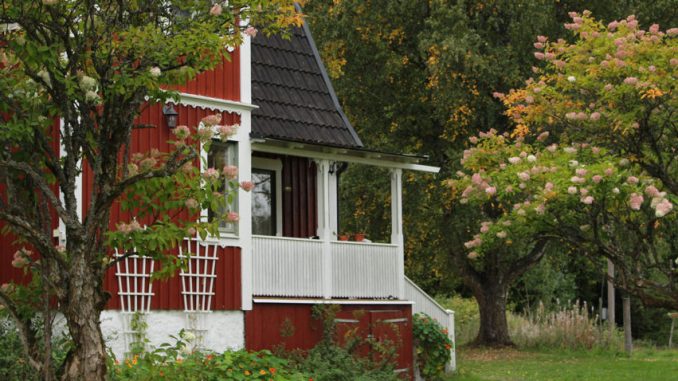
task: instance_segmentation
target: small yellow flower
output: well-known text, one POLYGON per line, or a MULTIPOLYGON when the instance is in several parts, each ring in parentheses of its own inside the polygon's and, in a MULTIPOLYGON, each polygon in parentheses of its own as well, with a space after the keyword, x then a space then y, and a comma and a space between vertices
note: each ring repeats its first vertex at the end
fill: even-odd
POLYGON ((261 375, 265 375, 268 373, 263 369, 261 369, 259 373, 261 375))
POLYGON ((247 377, 248 376, 252 373, 250 371, 246 370, 245 369, 244 373, 247 377))
POLYGON ((656 88, 654 88, 647 90, 641 97, 641 99, 655 99, 664 95, 664 94, 661 90, 656 88))

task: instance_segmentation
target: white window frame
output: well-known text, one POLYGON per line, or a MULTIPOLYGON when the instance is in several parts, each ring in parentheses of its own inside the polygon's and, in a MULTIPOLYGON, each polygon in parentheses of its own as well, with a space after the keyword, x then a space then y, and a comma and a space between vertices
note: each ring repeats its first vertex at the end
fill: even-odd
MULTIPOLYGON (((227 239, 239 239, 243 221, 241 210, 241 199, 243 195, 240 188, 234 191, 236 192, 236 198, 234 201, 236 205, 236 211, 240 216, 240 220, 234 224, 235 228, 233 231, 219 227, 220 237, 227 239)), ((242 175, 242 167, 241 143, 237 133, 237 136, 233 136, 223 143, 235 143, 237 160, 238 174, 237 180, 239 183, 242 175)), ((203 168, 203 163, 208 163, 208 156, 209 152, 205 149, 205 145, 200 142, 200 154, 201 158, 200 165, 200 172, 204 173, 207 168, 203 168)), ((200 217, 204 222, 209 220, 209 209, 202 209, 201 212, 200 217)), ((213 137, 213 143, 217 143, 222 142, 217 131, 215 131, 213 137)), ((197 128, 203 128, 203 123, 201 122, 197 128)), ((209 236, 208 240, 216 239, 216 237, 209 236)), ((247 213, 248 219, 251 213, 247 213)))
POLYGON ((258 169, 272 171, 275 173, 275 201, 276 211, 275 209, 276 217, 276 231, 275 236, 282 236, 283 230, 283 210, 282 205, 283 201, 282 196, 282 161, 279 159, 263 158, 254 156, 252 159, 251 166, 252 170, 258 169))

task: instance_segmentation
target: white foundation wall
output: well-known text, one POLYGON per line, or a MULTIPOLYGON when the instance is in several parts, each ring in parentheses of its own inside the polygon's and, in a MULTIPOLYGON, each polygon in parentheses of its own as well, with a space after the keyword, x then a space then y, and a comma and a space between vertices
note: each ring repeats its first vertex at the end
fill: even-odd
MULTIPOLYGON (((200 314, 198 328, 204 331, 201 348, 209 351, 221 352, 231 349, 243 349, 245 345, 244 311, 214 311, 206 314, 200 314)), ((175 340, 169 336, 178 337, 181 330, 191 331, 196 325, 194 319, 192 324, 186 313, 182 311, 156 311, 145 314, 145 321, 147 325, 146 334, 150 347, 156 347, 163 343, 174 344, 175 340)), ((111 350, 117 359, 122 359, 129 349, 125 347, 126 343, 124 332, 129 328, 125 322, 129 320, 129 314, 124 314, 120 311, 106 310, 101 313, 101 329, 107 345, 111 350)))

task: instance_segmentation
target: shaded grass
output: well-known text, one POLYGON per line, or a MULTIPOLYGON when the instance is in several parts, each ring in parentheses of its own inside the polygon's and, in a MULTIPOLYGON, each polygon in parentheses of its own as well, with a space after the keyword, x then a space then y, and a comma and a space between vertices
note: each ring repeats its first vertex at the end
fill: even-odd
POLYGON ((560 351, 554 350, 537 352, 508 349, 497 350, 462 348, 458 351, 458 373, 445 379, 451 381, 593 381, 637 381, 659 381, 678 380, 678 350, 666 350, 638 349, 630 359, 623 354, 595 351, 560 351))

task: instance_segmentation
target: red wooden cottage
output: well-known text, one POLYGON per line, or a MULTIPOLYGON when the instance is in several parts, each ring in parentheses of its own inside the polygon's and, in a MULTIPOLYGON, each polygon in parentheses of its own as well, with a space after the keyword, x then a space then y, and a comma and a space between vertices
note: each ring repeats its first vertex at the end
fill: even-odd
MULTIPOLYGON (((173 107, 178 113, 178 124, 197 125, 204 116, 220 112, 226 124, 241 124, 237 133, 228 143, 215 143, 206 158, 217 167, 230 164, 239 166, 239 180, 251 180, 257 185, 252 192, 240 191, 237 200, 240 221, 223 226, 222 235, 204 241, 188 238, 177 254, 192 252, 189 268, 168 281, 149 282, 155 264, 148 258, 128 258, 110 271, 104 284, 113 296, 100 319, 111 350, 118 356, 124 356, 135 336, 134 312, 142 312, 148 328, 145 334, 154 345, 168 341, 182 329, 194 332, 203 348, 220 351, 230 348, 260 349, 277 347, 309 349, 321 338, 321 322, 312 317, 312 307, 319 304, 337 304, 342 307, 336 318, 340 330, 358 327, 360 332, 380 340, 390 339, 399 345, 398 370, 412 375, 412 313, 422 311, 436 318, 453 333, 451 316, 405 277, 401 198, 402 171, 406 170, 435 172, 439 169, 421 164, 423 157, 376 152, 365 148, 341 108, 306 24, 288 40, 275 36, 245 37, 244 43, 232 53, 232 60, 180 88, 181 98, 173 107), (338 175, 348 162, 390 169, 392 228, 390 243, 338 241, 338 175)), ((135 130, 133 151, 166 150, 171 131, 164 122, 163 107, 158 104, 143 111, 138 122, 157 127, 135 130)), ((87 207, 92 184, 86 167, 80 182, 82 209, 87 207)), ((4 259, 0 271, 0 284, 20 275, 4 259)), ((6 236, 0 243, 0 258, 10 259, 15 250, 6 236)), ((129 220, 131 216, 114 210, 111 223, 129 220)))

